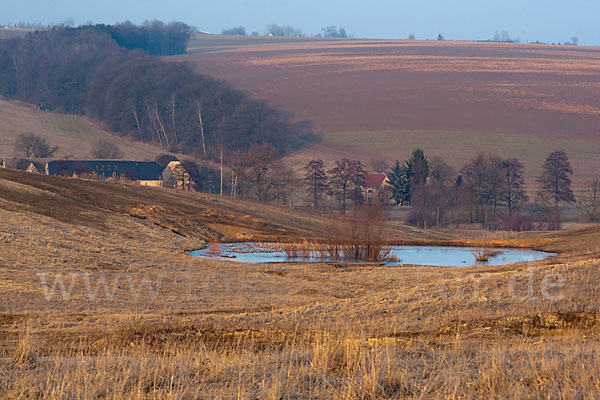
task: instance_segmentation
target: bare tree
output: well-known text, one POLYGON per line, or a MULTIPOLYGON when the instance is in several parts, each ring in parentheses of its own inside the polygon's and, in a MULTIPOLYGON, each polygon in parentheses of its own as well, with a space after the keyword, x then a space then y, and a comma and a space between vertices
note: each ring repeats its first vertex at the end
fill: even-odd
POLYGON ((201 135, 201 140, 204 157, 208 156, 207 155, 205 141, 204 126, 202 116, 201 106, 199 101, 196 102, 197 122, 198 124, 200 129, 201 135))
POLYGON ((338 28, 334 26, 328 26, 321 29, 321 36, 331 38, 346 38, 348 37, 346 32, 344 28, 342 27, 338 28))
POLYGON ((240 189, 241 184, 240 180, 243 180, 244 164, 244 158, 239 150, 236 150, 229 154, 228 159, 228 164, 231 170, 231 197, 237 198, 240 193, 240 189))
POLYGON ((274 163, 273 167, 267 173, 263 180, 264 181, 263 188, 263 201, 268 202, 276 201, 282 204, 288 204, 292 207, 292 200, 293 194, 301 184, 300 180, 296 175, 292 168, 291 168, 280 160, 279 160, 274 163))
POLYGON ((251 183, 256 187, 257 197, 259 201, 267 201, 267 187, 266 180, 267 174, 271 171, 279 157, 274 147, 270 144, 264 144, 260 145, 252 145, 248 152, 244 158, 244 163, 248 180, 251 183))
POLYGON ((555 210, 549 215, 549 230, 560 229, 560 224, 559 203, 571 203, 575 202, 574 194, 570 187, 571 185, 571 176, 573 173, 568 157, 565 151, 556 151, 548 155, 543 167, 543 173, 537 178, 537 182, 541 185, 538 191, 539 196, 546 201, 553 203, 555 210))
POLYGON ((509 218, 512 218, 513 212, 521 204, 527 201, 527 197, 524 190, 524 181, 522 177, 524 166, 516 159, 501 160, 499 167, 500 168, 504 183, 503 191, 501 196, 505 203, 509 213, 509 218))
POLYGON ((30 158, 28 157, 40 158, 45 158, 52 157, 58 149, 58 146, 50 146, 46 139, 32 133, 23 133, 18 136, 14 146, 15 155, 30 158))
POLYGON ((229 35, 242 36, 246 36, 246 30, 244 26, 238 26, 240 27, 235 27, 222 30, 222 35, 229 35))
POLYGON ((439 156, 433 156, 429 162, 430 176, 431 181, 436 182, 440 184, 447 184, 455 181, 456 177, 456 172, 454 168, 447 163, 439 156))
POLYGON ((448 207, 448 199, 447 190, 445 186, 437 182, 433 182, 417 186, 414 191, 411 200, 411 209, 408 217, 407 222, 413 225, 422 227, 426 229, 432 226, 439 228, 441 222, 448 207))
POLYGON ((353 160, 351 167, 352 168, 353 176, 352 178, 353 184, 352 192, 354 205, 356 206, 363 203, 364 199, 363 190, 364 178, 365 170, 361 161, 359 160, 353 160))
POLYGON ((324 196, 328 189, 326 172, 325 172, 323 160, 319 159, 315 159, 308 162, 304 168, 305 172, 304 180, 308 187, 307 192, 309 201, 312 202, 312 207, 317 208, 318 206, 318 200, 324 196))
POLYGON ((101 139, 93 144, 91 152, 93 158, 102 159, 119 159, 123 158, 124 154, 116 144, 108 140, 104 139, 101 139))
POLYGON ((573 203, 575 199, 573 192, 570 187, 571 185, 571 179, 570 177, 573 173, 568 157, 565 151, 556 151, 548 155, 543 167, 542 175, 537 178, 537 182, 540 184, 539 193, 542 197, 550 200, 554 204, 555 210, 558 214, 558 208, 560 203, 573 203))
POLYGON ((345 213, 346 207, 346 201, 348 192, 352 184, 354 184, 355 190, 355 198, 359 195, 356 192, 356 187, 362 183, 362 177, 364 170, 360 161, 347 159, 346 158, 335 161, 336 166, 327 172, 330 174, 330 186, 332 193, 337 197, 340 202, 341 208, 345 213))
POLYGON ((272 24, 267 27, 267 34, 273 36, 280 36, 291 37, 302 36, 301 30, 292 27, 287 25, 282 25, 272 24))
POLYGON ((461 169, 462 183, 472 196, 475 203, 475 207, 476 221, 482 223, 487 226, 489 222, 495 220, 497 207, 501 200, 504 192, 504 182, 500 167, 501 159, 493 155, 485 155, 481 153, 468 163, 461 169))
POLYGON ((136 126, 140 137, 140 140, 144 141, 144 137, 142 131, 140 123, 136 110, 135 104, 132 104, 133 111, 133 115, 136 122, 136 126))
POLYGON ((600 221, 600 178, 595 178, 594 180, 587 182, 585 188, 576 194, 576 204, 579 211, 584 218, 590 222, 595 223, 600 221))
POLYGON ((176 111, 175 96, 175 92, 173 92, 171 102, 169 105, 169 113, 171 117, 173 135, 176 146, 177 145, 179 141, 177 133, 176 122, 176 111))

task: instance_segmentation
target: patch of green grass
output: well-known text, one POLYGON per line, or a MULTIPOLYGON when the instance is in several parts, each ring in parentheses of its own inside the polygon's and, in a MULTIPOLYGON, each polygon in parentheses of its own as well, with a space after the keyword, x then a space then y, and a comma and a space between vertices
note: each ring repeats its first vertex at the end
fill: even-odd
POLYGON ((562 137, 547 137, 532 135, 439 131, 359 131, 355 132, 336 132, 324 134, 321 146, 343 152, 368 162, 372 157, 380 156, 390 161, 397 159, 403 160, 409 157, 413 149, 422 148, 429 157, 438 156, 458 169, 480 152, 497 154, 507 158, 518 158, 525 166, 525 176, 528 186, 535 186, 535 177, 541 173, 541 166, 549 153, 558 149, 565 150, 569 156, 574 172, 575 183, 580 185, 597 175, 600 170, 600 160, 597 156, 600 152, 600 140, 587 140, 562 137))
POLYGON ((0 100, 0 157, 14 157, 14 144, 19 134, 29 132, 37 134, 47 139, 51 144, 60 146, 56 157, 71 156, 75 158, 91 158, 91 148, 94 142, 100 139, 107 139, 116 143, 124 153, 124 159, 147 160, 153 160, 161 150, 151 145, 132 141, 112 135, 93 124, 84 117, 75 115, 68 115, 51 112, 41 111, 35 107, 20 103, 0 100))

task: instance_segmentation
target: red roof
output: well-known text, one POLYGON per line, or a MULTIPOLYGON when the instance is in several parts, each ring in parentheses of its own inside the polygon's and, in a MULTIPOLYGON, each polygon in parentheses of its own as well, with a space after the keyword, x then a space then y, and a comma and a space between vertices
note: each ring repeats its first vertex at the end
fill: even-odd
POLYGON ((368 174, 364 174, 364 187, 368 189, 376 189, 380 187, 387 177, 385 173, 366 173, 368 174))

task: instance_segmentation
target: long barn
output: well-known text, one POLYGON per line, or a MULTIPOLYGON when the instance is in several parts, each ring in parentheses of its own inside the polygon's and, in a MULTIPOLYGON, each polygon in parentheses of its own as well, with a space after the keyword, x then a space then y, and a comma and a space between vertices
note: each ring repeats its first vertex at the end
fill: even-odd
POLYGON ((95 175, 106 178, 125 178, 139 183, 146 186, 162 186, 162 167, 156 162, 131 161, 109 160, 54 160, 47 163, 45 172, 47 175, 62 176, 86 176, 95 175))

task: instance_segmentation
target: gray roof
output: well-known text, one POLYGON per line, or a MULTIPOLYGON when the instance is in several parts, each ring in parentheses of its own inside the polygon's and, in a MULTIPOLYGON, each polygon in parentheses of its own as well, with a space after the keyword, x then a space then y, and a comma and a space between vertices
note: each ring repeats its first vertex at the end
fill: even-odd
POLYGON ((48 171, 49 175, 67 176, 96 173, 100 176, 109 177, 124 177, 133 180, 162 180, 162 168, 158 163, 154 162, 131 161, 111 160, 53 160, 48 163, 48 171))

